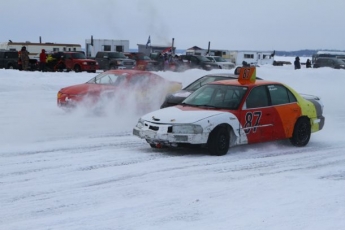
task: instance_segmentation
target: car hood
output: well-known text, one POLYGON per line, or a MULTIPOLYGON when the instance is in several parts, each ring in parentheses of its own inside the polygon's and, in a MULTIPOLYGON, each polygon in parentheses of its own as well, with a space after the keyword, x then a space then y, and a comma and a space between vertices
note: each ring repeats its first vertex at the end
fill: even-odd
POLYGON ((111 60, 122 61, 131 62, 135 62, 135 60, 124 58, 111 58, 111 60))
POLYGON ((110 85, 93 84, 87 83, 83 83, 85 84, 80 84, 67 87, 61 89, 60 92, 65 94, 74 95, 80 95, 84 94, 101 92, 102 91, 111 89, 115 89, 115 87, 110 85))
POLYGON ((170 107, 154 111, 147 114, 142 117, 145 121, 162 124, 173 124, 192 123, 197 122, 197 121, 223 113, 222 111, 208 110, 193 107, 185 106, 172 106, 174 107, 170 107))

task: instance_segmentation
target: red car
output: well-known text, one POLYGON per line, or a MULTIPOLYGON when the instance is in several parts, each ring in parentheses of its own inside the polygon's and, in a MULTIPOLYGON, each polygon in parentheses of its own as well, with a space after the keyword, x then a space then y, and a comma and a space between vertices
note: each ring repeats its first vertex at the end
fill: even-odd
POLYGON ((123 69, 118 69, 114 70, 110 70, 99 74, 85 83, 62 88, 57 95, 57 105, 63 108, 73 108, 79 105, 84 105, 94 107, 98 103, 115 99, 114 103, 118 103, 122 105, 131 105, 140 107, 142 109, 148 110, 148 106, 157 105, 157 109, 164 100, 165 96, 170 93, 180 90, 182 88, 182 84, 178 82, 169 81, 153 73, 145 71, 123 69))

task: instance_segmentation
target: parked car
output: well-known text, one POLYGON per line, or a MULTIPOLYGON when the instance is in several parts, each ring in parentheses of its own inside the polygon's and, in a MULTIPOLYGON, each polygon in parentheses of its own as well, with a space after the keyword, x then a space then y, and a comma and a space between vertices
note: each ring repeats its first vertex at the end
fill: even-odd
POLYGON ((18 69, 18 52, 16 51, 7 50, 1 49, 0 52, 0 68, 11 69, 18 69))
POLYGON ((57 93, 57 103, 59 107, 69 109, 74 108, 79 105, 85 105, 86 107, 95 108, 103 99, 116 98, 120 98, 119 104, 119 109, 122 109, 122 106, 133 103, 133 101, 125 101, 127 99, 135 97, 136 99, 134 103, 138 104, 141 108, 146 109, 150 108, 150 103, 157 101, 157 109, 166 95, 181 89, 183 85, 179 82, 169 81, 158 75, 148 71, 131 70, 123 69, 119 69, 117 70, 111 70, 103 72, 94 77, 85 83, 84 83, 63 88, 57 93))
POLYGON ((153 71, 157 70, 157 66, 158 62, 152 59, 143 53, 139 52, 130 52, 128 53, 124 53, 125 56, 130 59, 135 60, 136 64, 136 69, 140 70, 153 71))
POLYGON ((98 64, 95 60, 91 59, 87 59, 84 53, 82 52, 76 51, 72 52, 68 51, 70 52, 47 52, 47 58, 46 67, 47 71, 71 71, 80 72, 85 71, 94 73, 99 68, 98 64))
POLYGON ((213 62, 217 64, 219 69, 231 69, 235 68, 235 64, 219 56, 206 56, 206 58, 213 62))
MULTIPOLYGON (((185 99, 192 93, 198 89, 206 84, 211 82, 223 80, 238 79, 239 71, 242 67, 237 67, 234 72, 234 74, 228 73, 209 74, 202 77, 196 80, 184 88, 171 94, 168 94, 161 106, 161 108, 169 107, 172 106, 180 104, 185 99)), ((261 78, 257 77, 255 78, 261 80, 263 80, 261 78)))
POLYGON ((317 57, 315 64, 314 62, 313 68, 328 67, 330 67, 336 69, 345 69, 345 62, 342 60, 337 58, 329 57, 319 57, 318 59, 317 57))
POLYGON ((120 52, 110 51, 100 51, 96 53, 95 59, 99 65, 99 69, 103 70, 118 69, 135 69, 136 65, 136 61, 125 56, 124 53, 120 52))
POLYGON ((318 96, 304 96, 298 93, 290 87, 282 83, 262 80, 255 81, 255 67, 246 67, 241 69, 238 80, 225 80, 212 82, 203 86, 187 97, 182 104, 150 112, 140 118, 137 124, 133 129, 133 135, 146 140, 152 148, 185 146, 186 145, 206 147, 211 155, 223 155, 227 153, 230 147, 240 145, 287 139, 295 146, 300 147, 307 145, 313 132, 322 130, 325 120, 323 113, 323 104, 318 96))
POLYGON ((218 65, 215 63, 214 63, 208 59, 204 56, 196 55, 180 55, 181 58, 184 63, 190 68, 195 68, 202 69, 206 70, 219 69, 218 65))

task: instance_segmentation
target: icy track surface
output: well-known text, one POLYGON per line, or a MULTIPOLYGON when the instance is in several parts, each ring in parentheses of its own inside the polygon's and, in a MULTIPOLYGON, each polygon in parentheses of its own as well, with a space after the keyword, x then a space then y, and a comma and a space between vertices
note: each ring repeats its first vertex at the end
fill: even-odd
MULTIPOLYGON (((60 88, 85 82, 96 75, 88 73, 55 73, 23 72, 12 70, 0 70, 0 109, 0 230, 93 230, 97 229, 136 230, 178 230, 182 229, 209 230, 248 230, 338 230, 345 229, 345 140, 344 136, 345 122, 345 71, 329 69, 303 69, 295 71, 292 66, 277 67, 271 66, 257 67, 257 75, 262 78, 286 83, 301 93, 319 95, 325 104, 324 114, 326 118, 324 130, 312 135, 310 143, 306 147, 298 148, 291 146, 288 141, 274 142, 231 148, 226 156, 218 157, 209 156, 206 151, 191 149, 152 149, 145 141, 132 136, 132 130, 140 115, 124 105, 117 104, 101 114, 94 114, 82 108, 72 113, 67 113, 56 106, 56 94, 60 88)), ((168 79, 182 82, 184 86, 203 75, 222 71, 207 72, 199 70, 193 70, 182 73, 157 73, 168 79)))

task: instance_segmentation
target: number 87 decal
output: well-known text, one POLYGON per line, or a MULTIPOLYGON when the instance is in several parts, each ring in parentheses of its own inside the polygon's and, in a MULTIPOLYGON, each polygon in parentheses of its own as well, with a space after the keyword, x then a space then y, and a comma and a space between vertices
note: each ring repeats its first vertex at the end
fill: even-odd
POLYGON ((246 134, 248 134, 252 131, 254 134, 257 130, 257 128, 259 124, 262 114, 262 112, 260 111, 256 111, 254 112, 250 112, 246 113, 245 117, 245 121, 244 130, 246 134))

